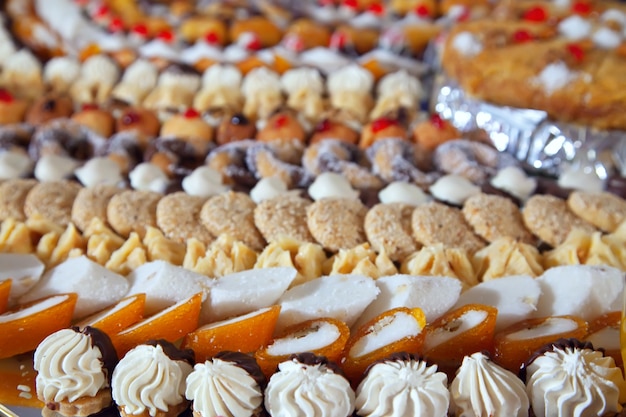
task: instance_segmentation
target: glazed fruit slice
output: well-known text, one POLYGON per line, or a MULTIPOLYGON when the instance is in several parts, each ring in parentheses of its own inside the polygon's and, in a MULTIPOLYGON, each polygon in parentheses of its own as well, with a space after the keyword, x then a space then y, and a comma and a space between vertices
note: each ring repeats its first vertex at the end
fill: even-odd
POLYGON ((342 367, 348 378, 353 384, 358 384, 368 366, 375 361, 380 360, 395 352, 418 352, 423 344, 425 336, 424 328, 426 324, 425 314, 418 308, 411 308, 399 307, 381 314, 359 328, 350 338, 347 343, 342 362, 342 367))
POLYGON ((591 342, 596 349, 601 348, 605 350, 605 354, 614 358, 616 365, 623 369, 623 359, 620 350, 620 328, 622 316, 621 311, 615 311, 600 316, 589 323, 589 330, 585 340, 591 342))
POLYGON ((221 351, 234 351, 248 353, 255 352, 271 340, 280 311, 280 306, 274 306, 260 309, 254 312, 230 319, 209 324, 201 327, 185 336, 181 347, 194 350, 197 362, 203 362, 211 358, 221 351))
POLYGON ((5 358, 34 350, 43 339, 54 332, 70 325, 77 299, 77 295, 73 293, 56 295, 31 302, 16 310, 12 310, 0 315, 0 358, 5 358))
POLYGON ((493 353, 494 345, 494 337, 497 313, 497 309, 490 306, 478 304, 469 304, 448 313, 427 326, 423 350, 424 356, 438 365, 441 370, 450 374, 461 365, 463 358, 476 352, 487 351, 493 353))
POLYGON ((138 345, 154 339, 164 339, 171 342, 175 342, 197 328, 203 295, 202 293, 198 293, 152 316, 147 318, 132 326, 112 336, 111 339, 115 347, 119 357, 123 357, 129 350, 138 345))
POLYGON ((508 370, 517 373, 522 365, 530 356, 534 352, 544 345, 555 341, 561 338, 574 338, 582 340, 588 332, 588 323, 577 316, 553 316, 543 318, 529 319, 513 325, 495 335, 495 361, 508 370))
POLYGON ((330 361, 336 362, 340 359, 344 348, 349 338, 349 327, 343 322, 333 318, 321 318, 311 320, 286 328, 277 338, 256 352, 254 356, 265 375, 270 376, 276 371, 278 364, 286 360, 291 354, 309 352, 313 353, 318 356, 324 356, 330 361))
POLYGON ((35 382, 36 372, 33 368, 32 354, 22 354, 10 358, 0 359, 0 404, 11 406, 17 406, 41 408, 43 405, 37 398, 35 382))
POLYGON ((12 284, 12 279, 7 279, 0 282, 0 314, 6 313, 8 306, 8 302, 11 288, 12 284))
POLYGON ((76 324, 77 327, 83 328, 87 326, 98 328, 110 336, 118 333, 143 319, 143 315, 146 295, 142 293, 132 295, 121 300, 117 304, 87 318, 76 324))

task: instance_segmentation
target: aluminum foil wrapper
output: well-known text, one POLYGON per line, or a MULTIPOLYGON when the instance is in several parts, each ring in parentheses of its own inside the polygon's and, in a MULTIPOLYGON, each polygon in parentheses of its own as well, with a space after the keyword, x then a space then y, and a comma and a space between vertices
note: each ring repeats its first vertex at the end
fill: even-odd
POLYGON ((626 131, 603 131, 582 126, 551 120, 545 111, 498 106, 470 97, 452 80, 445 76, 441 75, 435 78, 432 100, 433 109, 444 118, 450 120, 456 128, 463 132, 470 132, 479 129, 485 131, 494 146, 500 151, 512 154, 528 169, 545 175, 558 176, 567 169, 575 169, 587 172, 594 171, 601 180, 605 180, 611 175, 616 173, 626 177, 626 131))

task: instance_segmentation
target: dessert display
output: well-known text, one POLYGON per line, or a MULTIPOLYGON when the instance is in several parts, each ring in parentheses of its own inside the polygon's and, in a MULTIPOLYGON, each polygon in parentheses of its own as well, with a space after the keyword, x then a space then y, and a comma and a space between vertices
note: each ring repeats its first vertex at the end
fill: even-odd
POLYGON ((247 415, 368 416, 425 414, 440 416, 610 415, 620 413, 626 400, 618 336, 626 256, 626 198, 621 140, 605 141, 623 129, 618 108, 625 8, 609 2, 487 2, 405 0, 169 2, 8 0, 0 13, 0 334, 0 392, 0 402, 39 408, 50 417, 78 415, 247 415), (538 140, 540 121, 552 139, 563 131, 563 141, 538 140), (62 355, 78 366, 51 366, 62 355), (513 132, 509 122, 527 109, 513 132), (87 381, 67 389, 65 381, 87 381))

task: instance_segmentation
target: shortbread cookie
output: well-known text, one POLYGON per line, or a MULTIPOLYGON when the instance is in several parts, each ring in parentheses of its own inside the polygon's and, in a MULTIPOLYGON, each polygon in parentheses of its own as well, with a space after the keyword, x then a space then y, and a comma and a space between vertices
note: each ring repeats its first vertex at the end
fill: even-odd
POLYGON ((418 250, 419 246, 412 237, 411 218, 415 206, 401 203, 392 203, 388 204, 378 204, 371 208, 365 217, 364 227, 367 238, 374 250, 379 253, 383 252, 388 255, 390 259, 397 261, 402 260, 412 253, 418 250))
POLYGON ((307 223, 309 230, 316 241, 322 245, 325 249, 335 252, 341 249, 350 249, 367 242, 364 227, 364 221, 367 213, 367 209, 359 200, 343 198, 324 198, 313 203, 307 207, 307 223))
POLYGON ((82 188, 77 195, 72 207, 71 220, 80 230, 85 231, 93 219, 96 218, 106 222, 107 218, 107 207, 110 200, 114 195, 123 191, 123 189, 114 186, 101 184, 91 187, 82 188))
POLYGON ((27 194, 38 182, 34 179, 10 179, 0 183, 0 222, 11 218, 15 220, 22 221, 26 219, 26 215, 24 212, 24 206, 27 194))
POLYGON ((39 216, 60 226, 66 226, 70 223, 72 207, 75 199, 78 193, 82 187, 78 183, 71 181, 54 181, 52 182, 41 182, 33 187, 27 194, 24 205, 24 212, 27 217, 39 216))
POLYGON ((466 220, 473 228, 475 233, 490 243, 500 238, 509 237, 517 241, 525 243, 533 244, 535 240, 533 236, 525 227, 521 213, 518 207, 508 198, 500 196, 480 193, 473 196, 465 201, 462 211, 466 220))
POLYGON ((589 233, 596 231, 595 227, 586 221, 578 217, 572 212, 568 208, 566 201, 550 195, 535 195, 527 201, 522 212, 524 223, 531 232, 540 239, 553 247, 557 246, 564 242, 568 235, 572 230, 577 228, 589 233))
POLYGON ((485 242, 473 232, 472 228, 467 222, 460 209, 455 208, 436 202, 432 202, 415 207, 412 216, 412 226, 414 239, 425 246, 429 246, 438 244, 442 244, 447 247, 462 248, 472 254, 485 246, 485 242))
POLYGON ((202 197, 190 195, 184 192, 176 192, 162 198, 157 205, 156 218, 157 224, 166 237, 175 241, 183 243, 187 241, 187 239, 194 238, 205 244, 209 244, 214 240, 214 236, 204 227, 200 221, 200 212, 207 199, 202 197))
POLYGON ((112 228, 119 234, 124 237, 128 237, 131 232, 137 232, 140 237, 144 238, 147 226, 157 227, 156 220, 156 207, 162 195, 156 192, 136 190, 126 190, 113 196, 109 202, 107 209, 107 219, 112 228))
POLYGON ((210 198, 203 206, 200 213, 200 219, 202 223, 212 235, 219 236, 222 234, 227 234, 256 250, 260 251, 264 248, 265 242, 263 237, 255 225, 254 218, 255 203, 247 194, 230 191, 210 198))
POLYGON ((606 232, 614 232, 626 219, 626 200, 607 192, 594 193, 581 191, 575 191, 570 194, 567 203, 570 210, 579 217, 606 232))
POLYGON ((265 239, 269 242, 276 242, 283 238, 287 238, 302 242, 316 242, 308 229, 306 218, 306 209, 311 203, 311 201, 296 195, 280 195, 273 198, 267 199, 258 204, 254 211, 254 220, 257 227, 265 239))

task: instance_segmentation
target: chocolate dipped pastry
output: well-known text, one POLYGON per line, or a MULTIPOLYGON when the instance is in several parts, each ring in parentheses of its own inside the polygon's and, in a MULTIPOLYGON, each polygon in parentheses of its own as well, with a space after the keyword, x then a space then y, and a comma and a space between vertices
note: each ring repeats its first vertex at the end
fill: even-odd
POLYGON ((26 100, 17 98, 6 89, 0 88, 0 124, 7 124, 18 123, 23 120, 29 103, 26 100))
POLYGON ((90 129, 104 138, 108 138, 113 134, 115 126, 115 119, 109 111, 100 108, 96 105, 87 104, 82 106, 82 109, 72 115, 71 119, 75 122, 90 129))
POLYGON ((217 129, 216 141, 218 145, 223 145, 227 143, 250 139, 254 138, 256 134, 256 125, 252 122, 244 115, 240 113, 236 113, 231 116, 224 117, 217 129))
POLYGON ((108 139, 102 148, 98 150, 97 155, 101 157, 106 157, 117 163, 122 173, 128 174, 137 164, 143 161, 143 141, 139 135, 135 132, 129 131, 124 131, 115 134, 108 139))
POLYGON ((201 152, 191 143, 181 139, 164 137, 160 137, 150 142, 144 154, 144 161, 157 165, 164 172, 171 177, 178 175, 189 175, 194 169, 202 164, 206 155, 206 151, 201 152))
POLYGON ((83 161, 92 158, 104 144, 104 139, 95 134, 90 130, 68 119, 56 119, 38 128, 32 137, 28 147, 28 153, 33 160, 39 160, 42 156, 53 155, 68 157, 83 161))
POLYGON ((164 137, 181 139, 189 143, 196 148, 198 154, 205 156, 213 139, 213 127, 202 119, 200 113, 191 108, 184 112, 176 115, 164 122, 161 128, 161 136, 164 137))
POLYGON ((41 414, 46 417, 73 416, 85 416, 99 413, 113 405, 111 391, 111 378, 118 359, 115 349, 108 336, 103 332, 95 328, 87 327, 82 330, 75 328, 58 330, 42 341, 37 348, 34 355, 34 368, 38 373, 36 378, 37 396, 45 404, 41 414))
POLYGON ((192 402, 193 417, 233 416, 247 416, 256 417, 264 415, 263 400, 263 392, 267 383, 265 376, 254 358, 249 355, 237 352, 223 351, 203 363, 195 364, 193 372, 186 378, 186 398, 192 402))
POLYGON ((69 117, 73 112, 73 104, 72 100, 69 96, 50 93, 41 97, 33 103, 26 113, 25 122, 36 125, 42 124, 54 119, 65 118, 69 117))
POLYGON ((189 407, 189 402, 185 397, 185 381, 187 377, 193 370, 194 358, 193 350, 180 350, 173 344, 164 340, 149 341, 132 349, 120 360, 113 373, 111 382, 112 394, 122 417, 176 417, 189 407))

